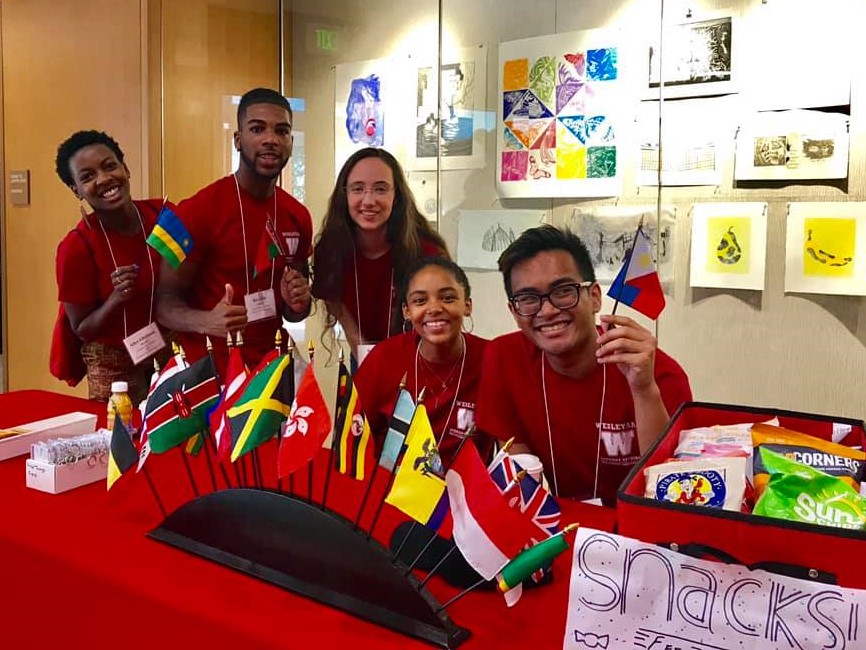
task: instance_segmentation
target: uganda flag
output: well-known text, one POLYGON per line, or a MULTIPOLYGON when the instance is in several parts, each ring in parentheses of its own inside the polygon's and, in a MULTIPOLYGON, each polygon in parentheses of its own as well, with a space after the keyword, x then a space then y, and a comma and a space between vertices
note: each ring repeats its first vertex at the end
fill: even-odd
POLYGON ((340 363, 335 427, 332 448, 336 453, 335 458, 336 468, 340 473, 349 475, 356 480, 364 480, 365 473, 366 450, 371 438, 370 428, 362 410, 359 397, 351 376, 344 363, 340 363))
POLYGON ((238 458, 262 444, 276 435, 281 425, 289 415, 293 398, 293 371, 290 356, 281 355, 276 357, 250 377, 237 401, 227 410, 232 437, 232 448, 231 459, 234 463, 238 458))
POLYGON ((177 214, 166 203, 161 210, 156 224, 147 239, 147 244, 156 250, 176 270, 192 249, 193 245, 192 238, 177 214))
POLYGON ((208 429, 207 412, 219 399, 219 385, 212 359, 207 355, 195 363, 156 385, 148 399, 144 416, 147 429, 150 448, 153 453, 162 453, 183 443, 196 434, 208 429))
POLYGON ((116 414, 109 446, 107 481, 107 489, 110 490, 114 483, 127 471, 137 464, 138 458, 138 452, 120 416, 116 414))

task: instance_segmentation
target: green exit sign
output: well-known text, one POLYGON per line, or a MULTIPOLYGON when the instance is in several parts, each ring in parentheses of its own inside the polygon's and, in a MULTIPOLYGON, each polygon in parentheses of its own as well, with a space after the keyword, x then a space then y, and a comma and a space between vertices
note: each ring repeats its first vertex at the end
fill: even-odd
POLYGON ((336 51, 338 48, 338 32, 336 31, 324 29, 315 29, 315 39, 317 48, 326 51, 336 51))

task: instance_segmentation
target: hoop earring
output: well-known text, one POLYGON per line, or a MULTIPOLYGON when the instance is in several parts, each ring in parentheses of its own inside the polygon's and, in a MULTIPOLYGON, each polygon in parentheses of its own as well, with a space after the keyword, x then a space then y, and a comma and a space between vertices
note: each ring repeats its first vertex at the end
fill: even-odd
POLYGON ((463 323, 464 327, 463 328, 466 333, 470 333, 473 332, 474 328, 474 321, 472 318, 471 314, 464 317, 463 323), (469 319, 470 323, 470 325, 469 329, 465 329, 465 319, 469 319))
POLYGON ((403 333, 407 333, 411 332, 413 328, 411 322, 408 318, 403 320, 402 329, 403 333), (407 327, 408 324, 408 329, 407 327))

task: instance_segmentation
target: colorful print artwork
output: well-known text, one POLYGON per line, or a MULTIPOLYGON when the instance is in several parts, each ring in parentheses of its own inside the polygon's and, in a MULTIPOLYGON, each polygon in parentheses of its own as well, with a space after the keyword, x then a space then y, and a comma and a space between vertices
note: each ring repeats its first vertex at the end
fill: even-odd
POLYGON ((692 228, 692 238, 690 272, 690 285, 694 287, 762 291, 765 285, 767 226, 767 204, 763 202, 714 203, 694 203, 691 210, 692 228))
POLYGON ((593 196, 619 195, 619 133, 615 111, 620 77, 618 48, 611 44, 591 48, 582 32, 508 42, 500 45, 501 61, 498 154, 499 160, 498 189, 504 197, 593 196))

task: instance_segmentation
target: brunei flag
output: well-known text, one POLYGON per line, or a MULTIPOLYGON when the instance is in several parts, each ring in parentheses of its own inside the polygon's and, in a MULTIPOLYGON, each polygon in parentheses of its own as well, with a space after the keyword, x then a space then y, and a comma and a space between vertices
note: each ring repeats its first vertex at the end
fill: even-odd
POLYGON ((366 450, 370 442, 371 436, 370 428, 362 410, 358 393, 351 376, 344 363, 340 363, 335 427, 332 448, 336 453, 335 458, 336 468, 340 473, 349 475, 356 480, 364 480, 365 473, 366 450))
POLYGON ((425 406, 421 403, 416 409, 407 437, 407 447, 399 468, 396 473, 392 488, 386 498, 387 502, 415 520, 435 530, 439 528, 449 510, 448 497, 440 458, 425 406))
POLYGON ((219 399, 219 385, 212 359, 207 355, 187 368, 183 369, 157 385, 148 399, 144 418, 148 433, 148 442, 152 453, 162 453, 185 442, 199 432, 207 429, 207 412, 219 399))
POLYGON ((236 402, 227 411, 232 438, 231 460, 234 462, 243 455, 259 446, 276 435, 281 425, 287 418, 291 410, 293 386, 293 372, 290 356, 278 354, 273 350, 259 365, 259 369, 250 377, 236 402))
POLYGON ((652 255, 650 239, 640 226, 636 231, 634 243, 625 263, 609 289, 608 296, 625 304, 652 319, 656 319, 664 308, 666 301, 652 255))
POLYGON ((188 231, 174 211, 166 203, 161 210, 156 224, 147 239, 147 243, 159 253, 176 270, 193 248, 193 241, 188 231))
POLYGON ((138 458, 138 452, 120 416, 116 414, 109 446, 107 481, 107 489, 110 490, 113 485, 123 474, 136 465, 138 458))

